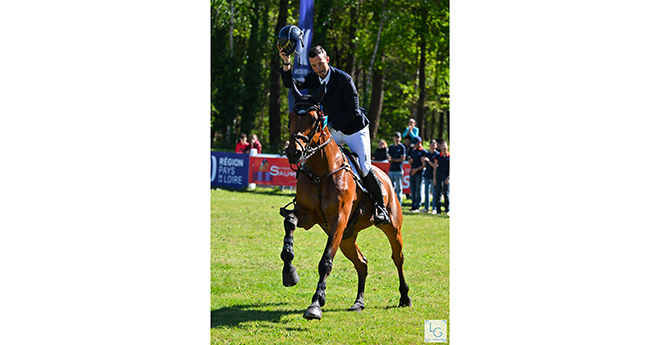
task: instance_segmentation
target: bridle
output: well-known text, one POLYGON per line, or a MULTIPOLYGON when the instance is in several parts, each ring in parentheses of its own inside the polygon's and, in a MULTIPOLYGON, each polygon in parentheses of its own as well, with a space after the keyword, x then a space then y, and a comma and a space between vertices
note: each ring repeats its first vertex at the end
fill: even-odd
MULTIPOLYGON (((331 176, 343 170, 351 171, 350 166, 347 162, 345 156, 341 154, 343 161, 340 167, 332 171, 321 176, 317 175, 305 168, 305 164, 308 159, 328 145, 333 139, 331 133, 326 141, 313 147, 309 144, 312 138, 318 133, 323 131, 326 125, 327 117, 323 114, 322 107, 316 104, 302 101, 294 106, 294 111, 298 108, 297 115, 300 117, 310 114, 310 112, 316 110, 317 115, 311 127, 313 131, 310 137, 297 133, 290 136, 290 143, 296 142, 299 146, 303 147, 302 142, 307 144, 303 150, 303 154, 299 162, 295 164, 290 163, 290 168, 296 172, 296 179, 299 172, 302 172, 307 175, 315 182, 317 189, 317 194, 319 198, 319 210, 322 216, 325 228, 329 227, 323 209, 321 181, 326 178, 331 176), (298 107, 302 105, 307 107, 298 107)), ((353 173, 353 178, 357 180, 357 176, 353 173)), ((295 197, 292 203, 295 203, 296 199, 295 197)))
POLYGON ((302 148, 304 143, 306 144, 303 149, 303 154, 299 162, 294 164, 290 163, 290 167, 293 171, 298 172, 302 169, 302 167, 309 158, 329 144, 332 139, 332 135, 331 134, 325 142, 313 147, 309 144, 312 138, 318 133, 323 131, 327 119, 323 112, 321 107, 316 104, 305 102, 295 103, 294 111, 300 105, 304 105, 309 107, 302 108, 296 113, 300 117, 310 114, 310 112, 315 110, 319 116, 313 117, 314 121, 311 127, 313 130, 312 134, 308 137, 298 133, 291 135, 289 140, 291 143, 295 142, 302 148))

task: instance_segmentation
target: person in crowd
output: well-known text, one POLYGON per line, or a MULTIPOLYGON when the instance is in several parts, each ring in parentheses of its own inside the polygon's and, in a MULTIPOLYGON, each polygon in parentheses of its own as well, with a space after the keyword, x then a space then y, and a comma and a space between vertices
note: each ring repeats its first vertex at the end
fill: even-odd
POLYGON ((252 134, 250 137, 250 147, 248 150, 248 154, 252 148, 257 149, 257 154, 260 154, 262 149, 262 145, 261 144, 258 140, 258 138, 256 134, 252 134))
POLYGON ((393 138, 394 144, 389 147, 387 159, 390 163, 388 175, 392 183, 400 205, 402 202, 402 187, 403 177, 402 164, 406 156, 406 148, 401 142, 401 132, 395 132, 393 138))
POLYGON ((320 103, 327 118, 330 131, 335 142, 340 146, 346 144, 352 152, 357 154, 365 187, 375 199, 375 207, 374 217, 376 226, 392 222, 385 207, 382 183, 371 167, 371 149, 369 129, 369 121, 363 110, 359 106, 359 100, 358 93, 352 78, 348 73, 329 65, 330 58, 323 47, 317 46, 310 48, 308 55, 311 69, 307 75, 302 79, 293 78, 291 68, 290 55, 277 44, 284 67, 279 70, 283 84, 286 88, 291 88, 293 83, 299 89, 309 89, 312 93, 322 87, 326 88, 325 94, 320 103))
POLYGON ((433 181, 434 173, 434 169, 437 164, 434 159, 441 153, 436 150, 437 146, 437 141, 434 139, 429 142, 429 150, 426 155, 423 159, 423 163, 425 167, 425 171, 423 176, 424 182, 423 192, 424 198, 424 207, 421 212, 432 212, 432 214, 436 214, 437 210, 436 206, 437 200, 434 194, 434 186, 433 181), (433 201, 431 204, 431 198, 433 195, 433 201))
POLYGON ((416 137, 419 136, 419 128, 415 126, 416 122, 412 117, 409 121, 409 125, 404 132, 403 136, 402 136, 404 139, 408 137, 412 140, 416 137))
POLYGON ((386 141, 382 139, 381 138, 378 142, 378 146, 375 151, 372 157, 373 162, 374 161, 387 161, 388 151, 388 149, 386 141))
MULTIPOLYGON (((403 143, 405 147, 405 160, 408 161, 410 160, 410 153, 414 150, 415 146, 412 142, 411 138, 409 136, 405 136, 407 137, 403 138, 404 142, 403 143)), ((410 193, 405 193, 406 199, 411 199, 411 197, 410 193)))
POLYGON ((437 213, 441 214, 440 196, 444 197, 445 211, 448 216, 449 216, 450 171, 449 167, 450 155, 446 141, 440 139, 440 154, 435 157, 436 164, 435 164, 433 181, 434 187, 434 202, 437 208, 437 213))
POLYGON ((249 153, 250 145, 247 140, 247 136, 245 133, 241 133, 239 137, 240 139, 236 146, 235 151, 237 153, 249 153))
POLYGON ((405 159, 408 160, 410 159, 410 153, 414 150, 415 146, 412 142, 412 139, 409 137, 405 137, 404 140, 404 144, 406 152, 406 154, 405 159))
POLYGON ((411 164, 410 177, 410 191, 412 198, 412 206, 410 210, 413 212, 419 212, 419 208, 421 203, 421 188, 422 180, 425 168, 423 158, 426 157, 427 152, 422 145, 422 140, 419 136, 412 139, 412 143, 415 144, 415 149, 410 154, 409 164, 411 164))
POLYGON ((280 153, 280 156, 285 156, 286 154, 285 152, 289 145, 289 141, 287 139, 284 144, 282 149, 280 153))

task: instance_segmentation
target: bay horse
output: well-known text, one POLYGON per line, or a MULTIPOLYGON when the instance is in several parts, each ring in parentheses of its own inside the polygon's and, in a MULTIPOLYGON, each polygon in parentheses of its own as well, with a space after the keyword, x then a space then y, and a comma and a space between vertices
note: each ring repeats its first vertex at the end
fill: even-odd
MULTIPOLYGON (((294 200, 279 211, 284 218, 285 237, 281 258, 284 262, 283 275, 283 285, 287 287, 296 285, 299 280, 295 267, 290 263, 294 259, 293 242, 293 232, 297 226, 308 230, 317 223, 329 237, 318 266, 319 278, 311 304, 302 317, 308 319, 321 319, 322 315, 321 307, 325 305, 326 280, 331 272, 335 255, 338 249, 353 263, 358 275, 358 286, 357 297, 349 311, 360 311, 364 309, 364 292, 367 273, 367 259, 361 252, 356 243, 358 232, 375 224, 373 216, 374 208, 372 199, 358 184, 359 174, 354 173, 347 162, 347 158, 333 139, 329 129, 325 126, 326 120, 319 105, 326 91, 325 83, 312 96, 300 94, 293 82, 292 88, 296 105, 289 115, 290 125, 290 143, 285 152, 292 169, 297 172, 297 191, 294 200), (293 202, 294 207, 291 211, 285 208, 293 202)), ((377 225, 386 235, 391 245, 392 257, 398 271, 400 299, 398 307, 411 306, 411 300, 408 294, 409 288, 405 281, 403 270, 402 235, 401 230, 403 218, 401 208, 389 178, 383 171, 373 166, 375 172, 383 183, 385 204, 392 223, 377 225)))

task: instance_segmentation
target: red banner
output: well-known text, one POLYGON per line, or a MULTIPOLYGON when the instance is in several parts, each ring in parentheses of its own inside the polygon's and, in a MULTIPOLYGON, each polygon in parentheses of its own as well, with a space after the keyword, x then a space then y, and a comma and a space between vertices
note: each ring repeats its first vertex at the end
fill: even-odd
MULTIPOLYGON (((283 156, 261 154, 259 155, 250 156, 249 183, 253 183, 263 185, 290 186, 296 186, 295 172, 291 169, 287 159, 283 156)), ((403 193, 410 193, 409 180, 410 165, 405 161, 403 164, 403 193)), ((386 162, 372 162, 372 165, 376 166, 388 174, 390 164, 386 162)))
MULTIPOLYGON (((405 194, 411 193, 410 192, 409 176, 411 168, 410 164, 407 162, 403 162, 402 169, 403 167, 402 188, 402 192, 405 194)), ((382 170, 387 174, 389 170, 390 163, 386 162, 376 162, 372 161, 372 165, 376 166, 382 170)))
POLYGON ((262 155, 250 156, 250 170, 248 179, 249 183, 253 183, 263 185, 290 186, 296 186, 296 173, 291 169, 287 159, 283 156, 271 155, 267 155, 262 155))

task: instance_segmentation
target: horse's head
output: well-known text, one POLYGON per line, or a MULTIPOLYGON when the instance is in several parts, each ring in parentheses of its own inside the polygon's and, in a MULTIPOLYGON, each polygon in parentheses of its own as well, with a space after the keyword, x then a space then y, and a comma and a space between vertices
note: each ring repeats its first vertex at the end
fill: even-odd
POLYGON ((325 93, 326 88, 325 83, 312 95, 303 95, 299 92, 294 83, 292 83, 292 87, 295 105, 289 116, 290 123, 289 127, 290 131, 290 143, 285 152, 290 164, 298 164, 303 157, 303 154, 308 146, 318 142, 320 134, 323 130, 323 119, 321 118, 320 103, 325 93))

